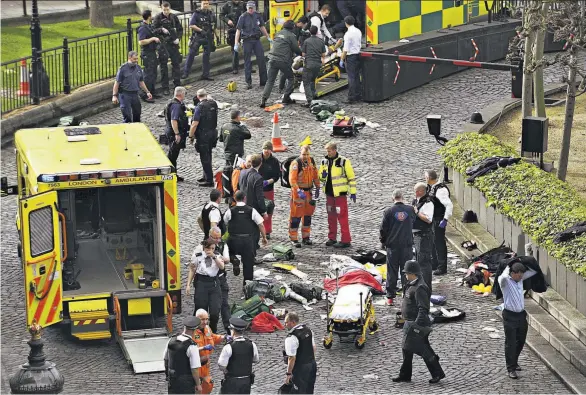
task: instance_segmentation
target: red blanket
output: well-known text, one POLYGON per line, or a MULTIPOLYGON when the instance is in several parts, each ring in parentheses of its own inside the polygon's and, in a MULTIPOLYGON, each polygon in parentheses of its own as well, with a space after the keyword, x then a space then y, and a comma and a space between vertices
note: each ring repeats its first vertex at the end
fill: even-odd
POLYGON ((262 312, 252 319, 251 331, 255 333, 271 333, 277 330, 283 330, 284 326, 280 322, 275 316, 266 312, 262 312))
MULTIPOLYGON (((371 287, 377 291, 382 292, 382 287, 380 283, 369 273, 363 270, 353 270, 338 278, 338 286, 340 287, 345 285, 354 284, 361 284, 366 285, 371 287)), ((336 279, 334 278, 332 279, 324 279, 324 288, 329 292, 333 292, 336 288, 336 279)))

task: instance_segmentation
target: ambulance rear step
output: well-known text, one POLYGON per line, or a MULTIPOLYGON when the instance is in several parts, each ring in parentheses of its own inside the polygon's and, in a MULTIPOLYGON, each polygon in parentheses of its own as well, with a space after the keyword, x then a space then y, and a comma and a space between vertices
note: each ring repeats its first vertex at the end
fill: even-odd
POLYGON ((124 355, 127 361, 132 367, 135 374, 157 372, 164 372, 164 353, 169 339, 166 328, 154 328, 156 329, 137 330, 123 331, 118 340, 124 355))

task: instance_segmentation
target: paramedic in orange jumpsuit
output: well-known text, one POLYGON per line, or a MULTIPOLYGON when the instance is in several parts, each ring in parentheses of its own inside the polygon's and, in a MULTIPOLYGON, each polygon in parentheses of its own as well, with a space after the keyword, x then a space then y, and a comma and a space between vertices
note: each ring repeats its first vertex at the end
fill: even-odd
POLYGON ((306 145, 301 148, 301 156, 291 163, 289 174, 289 182, 291 186, 289 236, 291 241, 295 247, 301 247, 298 238, 298 229, 302 221, 302 243, 306 245, 311 245, 312 241, 310 240, 311 222, 312 216, 315 210, 316 203, 312 194, 313 187, 315 187, 315 199, 319 198, 320 187, 320 183, 315 162, 310 155, 310 147, 306 145))
POLYGON ((252 167, 251 158, 252 160, 252 155, 248 155, 245 159, 245 163, 240 167, 235 168, 232 173, 231 181, 233 194, 232 193, 232 198, 230 206, 234 206, 235 204, 234 198, 233 198, 235 193, 239 190, 239 178, 242 171, 246 169, 250 169, 252 167))
POLYGON ((199 376, 201 380, 202 394, 209 394, 212 392, 214 385, 211 375, 210 369, 211 355, 215 346, 219 344, 223 341, 228 341, 232 338, 228 335, 220 335, 214 334, 209 326, 209 314, 203 309, 198 309, 195 316, 201 320, 200 324, 193 334, 193 338, 199 350, 201 365, 199 369, 199 376))

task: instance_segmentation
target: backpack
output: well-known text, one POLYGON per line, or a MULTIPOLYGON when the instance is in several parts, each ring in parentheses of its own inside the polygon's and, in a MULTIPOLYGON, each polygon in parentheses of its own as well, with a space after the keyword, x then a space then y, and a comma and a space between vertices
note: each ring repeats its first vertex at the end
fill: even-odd
POLYGON ((256 316, 262 312, 270 312, 270 308, 264 304, 259 295, 254 295, 245 301, 240 305, 234 303, 231 309, 232 317, 240 318, 250 323, 253 319, 256 316))
POLYGON ((294 292, 301 296, 310 301, 314 299, 321 300, 322 296, 323 289, 319 287, 305 284, 303 283, 290 283, 290 289, 294 292))
POLYGON ((295 259, 295 255, 293 251, 293 248, 289 245, 282 245, 278 244, 273 246, 272 249, 274 256, 277 260, 287 260, 287 261, 295 259))
MULTIPOLYGON (((289 182, 289 173, 291 165, 293 161, 297 160, 298 166, 302 168, 302 163, 300 158, 297 156, 290 156, 292 157, 288 157, 285 161, 281 163, 281 186, 288 188, 292 188, 289 182)), ((311 157, 312 164, 315 166, 315 160, 311 157)))
POLYGON ((256 295, 262 298, 268 298, 273 300, 276 302, 280 302, 285 299, 284 295, 285 289, 274 283, 269 280, 264 279, 260 280, 252 280, 246 281, 244 288, 244 295, 246 299, 250 299, 256 295))
POLYGON ((350 257, 355 260, 362 264, 371 263, 375 265, 379 265, 386 264, 387 257, 386 253, 382 251, 372 250, 368 251, 363 249, 358 249, 355 255, 351 255, 350 257))
POLYGON ((335 101, 321 100, 313 100, 310 106, 310 110, 313 115, 319 114, 322 110, 326 110, 333 114, 337 111, 341 110, 339 103, 335 101))
POLYGON ((470 263, 480 262, 484 264, 488 267, 488 271, 492 273, 497 272, 501 262, 515 256, 516 255, 508 246, 504 246, 504 241, 500 246, 492 249, 482 254, 475 258, 472 258, 470 263))

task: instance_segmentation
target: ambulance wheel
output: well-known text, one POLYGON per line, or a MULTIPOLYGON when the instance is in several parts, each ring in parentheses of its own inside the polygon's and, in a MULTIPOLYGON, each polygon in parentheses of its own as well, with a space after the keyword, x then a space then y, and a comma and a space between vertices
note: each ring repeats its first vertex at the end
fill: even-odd
POLYGON ((323 345, 325 349, 331 349, 332 345, 333 345, 333 341, 330 339, 325 338, 323 341, 323 345))
POLYGON ((359 349, 363 349, 365 345, 365 339, 363 340, 360 339, 362 338, 357 338, 354 343, 356 348, 359 349))
POLYGON ((377 322, 373 322, 369 327, 370 331, 373 332, 377 331, 379 327, 377 322))

